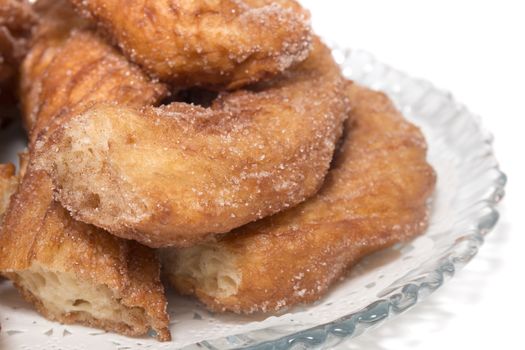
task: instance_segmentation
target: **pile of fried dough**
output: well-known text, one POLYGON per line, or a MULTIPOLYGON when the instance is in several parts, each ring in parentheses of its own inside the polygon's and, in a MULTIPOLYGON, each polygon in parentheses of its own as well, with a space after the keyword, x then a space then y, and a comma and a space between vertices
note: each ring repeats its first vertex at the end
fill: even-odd
POLYGON ((32 5, 21 0, 0 0, 0 83, 2 95, 16 90, 28 139, 28 151, 21 154, 18 174, 13 165, 0 165, 0 271, 43 316, 64 323, 79 323, 136 337, 153 332, 160 341, 170 340, 167 304, 161 272, 177 292, 196 297, 213 312, 272 312, 320 299, 361 257, 417 235, 426 229, 428 212, 427 203, 434 189, 435 173, 426 160, 426 143, 419 129, 405 120, 385 95, 345 80, 329 49, 311 31, 308 12, 293 0, 219 0, 215 1, 165 0, 40 0, 32 5))

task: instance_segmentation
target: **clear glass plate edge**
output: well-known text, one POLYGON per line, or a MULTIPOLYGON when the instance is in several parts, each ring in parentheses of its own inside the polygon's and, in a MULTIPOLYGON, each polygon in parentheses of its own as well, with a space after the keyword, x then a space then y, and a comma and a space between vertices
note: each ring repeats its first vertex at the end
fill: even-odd
MULTIPOLYGON (((388 290, 380 299, 357 312, 349 314, 336 320, 298 332, 284 336, 274 329, 263 329, 243 334, 205 341, 184 347, 184 349, 251 349, 255 350, 270 349, 279 350, 296 349, 308 349, 323 346, 334 346, 350 338, 357 336, 370 329, 377 327, 387 320, 410 309, 440 287, 475 256, 484 241, 484 236, 494 228, 499 218, 497 205, 504 195, 506 176, 500 169, 492 148, 493 136, 482 127, 481 118, 466 109, 467 117, 474 120, 485 143, 491 151, 486 156, 486 162, 492 162, 491 170, 495 172, 495 178, 486 186, 492 189, 478 200, 485 204, 472 219, 475 229, 465 234, 464 239, 456 242, 433 266, 417 276, 414 280, 388 290), (269 338, 273 340, 260 340, 269 338)), ((373 81, 367 81, 370 73, 379 69, 385 74, 392 73, 426 86, 432 93, 444 95, 451 104, 460 105, 450 92, 436 88, 433 84, 422 79, 415 79, 404 73, 378 61, 375 57, 365 51, 344 49, 332 43, 334 57, 341 66, 346 77, 371 88, 378 88, 373 81), (369 68, 363 72, 355 73, 349 65, 354 56, 362 56, 369 68)))

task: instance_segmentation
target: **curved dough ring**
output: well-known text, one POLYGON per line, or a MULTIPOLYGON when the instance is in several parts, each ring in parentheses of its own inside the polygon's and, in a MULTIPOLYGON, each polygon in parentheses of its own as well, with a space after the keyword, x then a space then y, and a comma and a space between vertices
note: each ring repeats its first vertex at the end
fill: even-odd
POLYGON ((57 129, 46 142, 40 142, 39 166, 50 173, 57 188, 57 198, 77 219, 103 228, 120 237, 136 240, 151 247, 174 246, 187 246, 203 240, 210 235, 227 232, 237 227, 296 205, 317 192, 323 181, 332 158, 335 145, 341 134, 343 122, 347 115, 344 81, 329 49, 316 39, 312 54, 305 62, 276 80, 259 85, 250 90, 221 94, 209 108, 174 102, 167 106, 138 108, 110 105, 97 105, 62 121, 57 129))
POLYGON ((351 111, 346 128, 347 132, 344 142, 338 152, 323 188, 316 196, 290 210, 236 230, 214 243, 182 249, 163 249, 164 269, 174 286, 182 293, 196 296, 212 310, 244 313, 272 311, 302 303, 312 302, 326 294, 329 287, 360 259, 366 255, 422 233, 428 224, 427 201, 433 191, 436 177, 433 169, 426 161, 426 145, 422 134, 416 127, 405 120, 385 95, 350 84, 348 89, 351 111))
POLYGON ((198 86, 235 88, 274 76, 306 58, 311 48, 312 37, 309 22, 309 14, 294 0, 217 0, 211 1, 173 0, 70 0, 104 28, 121 48, 127 57, 154 76, 178 86, 198 86))
POLYGON ((21 99, 24 122, 30 138, 30 145, 34 143, 39 134, 54 124, 59 124, 65 115, 78 111, 97 102, 104 101, 140 107, 144 105, 155 104, 168 95, 167 86, 154 82, 136 66, 127 61, 119 52, 90 30, 89 25, 78 17, 68 3, 63 1, 41 0, 34 5, 44 19, 36 29, 31 49, 24 61, 21 70, 21 99))

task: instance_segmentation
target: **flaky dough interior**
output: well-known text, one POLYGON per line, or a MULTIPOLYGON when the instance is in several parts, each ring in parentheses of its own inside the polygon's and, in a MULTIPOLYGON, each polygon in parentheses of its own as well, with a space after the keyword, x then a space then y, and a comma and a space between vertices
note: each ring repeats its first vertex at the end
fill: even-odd
POLYGON ((40 302, 52 318, 59 319, 64 315, 75 313, 79 316, 83 316, 88 323, 91 318, 104 322, 117 323, 123 323, 132 328, 138 319, 144 324, 148 322, 144 309, 137 307, 129 308, 119 303, 118 299, 106 285, 95 285, 87 281, 79 279, 73 274, 65 272, 53 271, 37 263, 33 263, 28 269, 17 272, 16 283, 40 302))
POLYGON ((236 265, 236 261, 234 255, 216 245, 210 243, 183 249, 162 249, 160 254, 165 270, 179 278, 191 280, 191 283, 198 289, 213 297, 225 298, 236 294, 242 279, 242 275, 236 265))

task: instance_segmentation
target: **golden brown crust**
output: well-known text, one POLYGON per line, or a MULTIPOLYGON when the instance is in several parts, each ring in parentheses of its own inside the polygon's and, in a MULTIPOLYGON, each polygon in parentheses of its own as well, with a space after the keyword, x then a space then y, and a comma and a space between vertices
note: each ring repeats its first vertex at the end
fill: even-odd
POLYGON ((299 303, 311 302, 323 296, 329 287, 363 256, 414 236, 423 232, 427 223, 427 201, 433 190, 435 182, 435 174, 432 168, 426 161, 426 145, 423 136, 417 128, 405 120, 385 95, 350 84, 348 89, 351 111, 344 143, 337 154, 324 186, 316 196, 293 209, 233 231, 214 245, 214 249, 225 251, 231 256, 241 278, 236 293, 228 296, 214 296, 187 273, 168 271, 171 281, 182 293, 195 295, 212 310, 248 313, 258 311, 273 311, 299 303))
POLYGON ((0 82, 4 83, 10 81, 16 73, 17 67, 27 50, 28 40, 30 36, 32 27, 37 20, 28 2, 19 0, 0 0, 0 82))
POLYGON ((115 40, 129 59, 137 63, 154 76, 179 86, 202 86, 235 88, 274 76, 306 58, 310 50, 311 36, 308 13, 294 0, 225 0, 213 1, 125 0, 71 0, 82 12, 92 18, 104 28, 115 40))
POLYGON ((3 122, 15 114, 16 100, 16 90, 19 66, 28 48, 28 44, 31 34, 31 30, 36 21, 36 17, 33 12, 28 2, 24 0, 0 0, 0 127, 3 122))
POLYGON ((27 130, 30 133, 35 123, 38 109, 40 103, 41 81, 47 68, 53 59, 60 46, 70 33, 73 28, 81 29, 87 26, 76 14, 66 0, 38 0, 33 7, 39 19, 39 24, 35 28, 29 51, 21 66, 21 72, 19 94, 21 98, 22 116, 27 130))
POLYGON ((24 295, 46 317, 66 323, 81 323, 133 336, 144 335, 151 328, 155 330, 160 340, 169 340, 167 305, 162 285, 159 278, 159 265, 152 251, 134 242, 118 239, 97 228, 74 221, 64 209, 52 199, 52 184, 47 174, 29 169, 6 214, 0 237, 0 272, 14 281, 17 286, 21 287, 21 274, 32 269, 34 265, 43 266, 47 270, 57 274, 62 273, 72 274, 78 280, 94 286, 105 286, 112 292, 116 301, 124 308, 137 310, 138 315, 131 324, 115 319, 105 319, 97 318, 83 312, 59 312, 49 308, 27 288, 21 288, 24 295))
POLYGON ((23 63, 22 72, 21 94, 26 126, 30 132, 32 143, 41 131, 50 125, 52 118, 57 124, 61 116, 82 108, 98 101, 114 102, 134 106, 141 106, 156 103, 167 95, 167 89, 164 85, 152 82, 140 69, 126 60, 113 48, 89 30, 86 24, 76 16, 71 7, 63 1, 49 3, 40 0, 38 9, 43 18, 35 36, 31 50, 23 63))
POLYGON ((11 196, 16 190, 18 182, 18 178, 15 173, 15 168, 13 164, 0 164, 0 227, 1 227, 3 216, 9 204, 11 196))
POLYGON ((175 102, 158 108, 146 107, 142 110, 130 107, 99 105, 63 121, 58 129, 47 141, 39 143, 39 165, 51 174, 57 188, 57 198, 77 219, 103 228, 120 237, 136 240, 151 247, 170 246, 187 246, 203 240, 210 235, 224 232, 298 204, 317 192, 327 171, 347 113, 343 78, 328 49, 317 39, 314 50, 306 61, 277 80, 254 87, 254 91, 246 90, 221 94, 209 108, 175 102))
POLYGON ((5 27, 14 35, 19 33, 28 34, 36 21, 35 15, 28 1, 20 0, 0 0, 0 25, 5 27))
MULTIPOLYGON (((23 180, 8 209, 0 236, 0 272, 12 280, 26 298, 46 317, 66 323, 79 323, 134 336, 144 335, 151 329, 155 331, 159 340, 169 340, 167 303, 159 276, 159 264, 151 249, 115 237, 100 229, 73 220, 65 209, 53 200, 52 180, 43 172, 36 171, 30 165, 34 160, 34 152, 21 155, 23 180), (44 287, 35 287, 31 281, 38 277, 40 272, 54 276, 47 284, 55 283, 50 296, 44 287), (72 299, 85 290, 90 290, 90 300, 66 300, 60 293, 67 292, 72 299), (57 276, 69 279, 72 288, 57 276), (90 307, 81 307, 84 302, 90 307)), ((63 3, 45 0, 38 3, 37 7, 43 18, 30 53, 24 64, 24 85, 22 91, 25 98, 26 124, 33 134, 42 133, 63 114, 88 102, 99 100, 128 103, 131 98, 144 98, 149 103, 164 91, 164 87, 150 82, 137 69, 120 58, 116 52, 91 34, 82 23, 69 16, 72 12, 63 3), (78 66, 63 57, 63 47, 72 58, 78 57, 79 46, 86 59, 86 65, 78 66), (67 88, 74 82, 85 89, 81 91, 67 88), (129 83, 137 86, 126 86, 120 79, 129 74, 129 83), (153 89, 147 91, 139 90, 145 85, 153 89), (83 47, 82 38, 89 38, 83 47), (100 62, 105 63, 100 67, 93 67, 100 62), (56 86, 58 80, 66 86, 56 86)))

